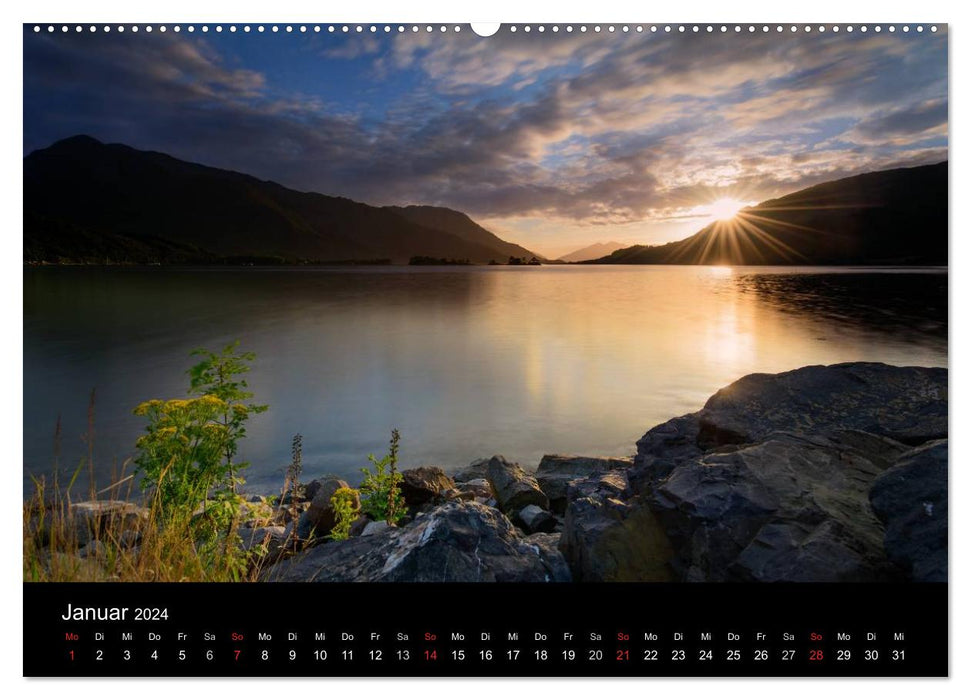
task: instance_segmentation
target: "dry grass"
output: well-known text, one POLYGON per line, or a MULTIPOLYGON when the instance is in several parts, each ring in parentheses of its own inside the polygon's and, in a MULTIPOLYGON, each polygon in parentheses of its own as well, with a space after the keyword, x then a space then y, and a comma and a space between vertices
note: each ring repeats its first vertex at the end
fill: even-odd
POLYGON ((90 497, 80 502, 71 500, 71 488, 77 476, 76 472, 67 488, 60 488, 55 477, 51 483, 36 479, 34 492, 23 504, 23 576, 25 582, 62 581, 180 582, 239 581, 257 580, 262 559, 259 551, 247 553, 240 550, 236 524, 226 533, 200 538, 197 514, 188 513, 183 517, 160 518, 157 503, 136 504, 141 493, 132 494, 134 479, 129 476, 100 491, 91 490, 90 497), (82 515, 88 509, 84 504, 93 500, 117 504, 102 514, 82 515))

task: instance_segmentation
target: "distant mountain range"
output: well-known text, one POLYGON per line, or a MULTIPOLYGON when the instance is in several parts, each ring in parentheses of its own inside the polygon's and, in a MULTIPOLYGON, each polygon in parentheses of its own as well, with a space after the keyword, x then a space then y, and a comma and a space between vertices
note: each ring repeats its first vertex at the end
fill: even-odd
POLYGON ((203 263, 385 262, 404 263, 416 256, 481 262, 505 262, 511 257, 533 258, 533 252, 495 236, 459 211, 431 206, 375 207, 344 198, 301 192, 243 174, 179 160, 161 153, 142 151, 120 144, 104 144, 87 136, 75 136, 24 157, 24 262, 203 263))
MULTIPOLYGON (((190 263, 407 262, 413 258, 460 260, 481 263, 542 258, 526 248, 500 239, 461 212, 434 206, 376 207, 343 198, 294 190, 247 175, 188 162, 164 155, 76 135, 24 157, 24 262, 136 263, 190 263)), ((687 239, 662 245, 621 247, 617 242, 597 243, 561 257, 562 261, 608 264, 850 264, 943 265, 948 263, 948 163, 934 165, 879 171, 824 183, 741 210, 733 220, 714 222, 687 239)))
POLYGON ((733 220, 713 222, 688 239, 657 246, 638 245, 617 250, 607 256, 585 262, 600 264, 697 264, 922 265, 946 265, 948 261, 948 174, 947 161, 933 165, 879 171, 827 182, 741 210, 733 220))
POLYGON ((624 247, 624 244, 612 241, 606 243, 600 242, 581 248, 565 255, 560 256, 556 259, 566 262, 579 262, 602 257, 609 255, 615 251, 624 247))

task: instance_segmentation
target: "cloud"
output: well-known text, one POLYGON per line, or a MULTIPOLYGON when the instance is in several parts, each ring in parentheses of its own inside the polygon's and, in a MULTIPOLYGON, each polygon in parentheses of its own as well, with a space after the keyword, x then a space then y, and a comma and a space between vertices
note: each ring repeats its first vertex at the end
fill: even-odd
POLYGON ((323 50, 322 55, 327 58, 336 59, 345 59, 349 60, 377 53, 380 49, 381 45, 379 40, 373 36, 368 34, 357 37, 349 37, 340 45, 336 47, 323 50))
MULTIPOLYGON (((295 80, 295 59, 278 44, 255 52, 243 43, 255 37, 25 35, 25 150, 79 132, 250 173, 291 186, 382 204, 423 202, 451 206, 494 221, 542 217, 584 226, 678 219, 706 201, 727 195, 753 202, 824 180, 865 170, 946 158, 947 118, 946 36, 866 35, 692 35, 514 34, 504 31, 486 41, 469 32, 349 36, 336 44, 296 44, 315 58, 295 80)), ((289 50, 303 37, 286 37, 289 50)))
POLYGON ((946 98, 927 100, 911 104, 903 108, 877 114, 858 123, 848 136, 849 140, 871 143, 884 143, 903 144, 919 138, 938 137, 945 137, 947 133, 948 105, 946 98))

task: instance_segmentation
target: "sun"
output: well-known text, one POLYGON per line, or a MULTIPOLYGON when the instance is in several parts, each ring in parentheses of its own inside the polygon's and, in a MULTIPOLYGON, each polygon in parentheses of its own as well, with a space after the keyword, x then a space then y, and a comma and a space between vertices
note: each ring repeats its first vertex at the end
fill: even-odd
POLYGON ((716 220, 724 221, 733 219, 745 205, 744 203, 734 199, 727 198, 723 198, 712 202, 708 207, 712 218, 716 220))

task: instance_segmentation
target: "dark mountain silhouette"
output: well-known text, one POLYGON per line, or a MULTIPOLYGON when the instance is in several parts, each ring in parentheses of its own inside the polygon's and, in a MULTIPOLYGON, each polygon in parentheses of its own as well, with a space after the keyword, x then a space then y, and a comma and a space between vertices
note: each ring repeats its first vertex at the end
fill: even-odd
POLYGON ((422 205, 414 205, 406 207, 390 206, 383 208, 426 228, 442 231, 471 242, 487 246, 499 252, 495 259, 504 261, 509 257, 532 257, 536 254, 519 245, 504 241, 472 220, 469 216, 461 212, 447 208, 422 205))
POLYGON ((613 241, 608 242, 597 242, 556 258, 564 262, 580 262, 603 257, 609 255, 615 251, 624 247, 624 244, 613 241))
POLYGON ((106 145, 90 137, 76 136, 24 157, 24 261, 173 263, 390 261, 403 264, 416 255, 484 262, 532 252, 499 239, 459 212, 431 207, 374 207, 344 198, 297 191, 247 175, 182 161, 161 153, 141 151, 119 144, 106 145))
POLYGON ((618 250, 608 256, 587 262, 625 264, 699 264, 854 265, 858 264, 917 265, 946 265, 948 261, 948 180, 947 161, 933 165, 878 171, 824 183, 744 209, 733 220, 714 222, 687 239, 658 246, 635 246, 618 250))

